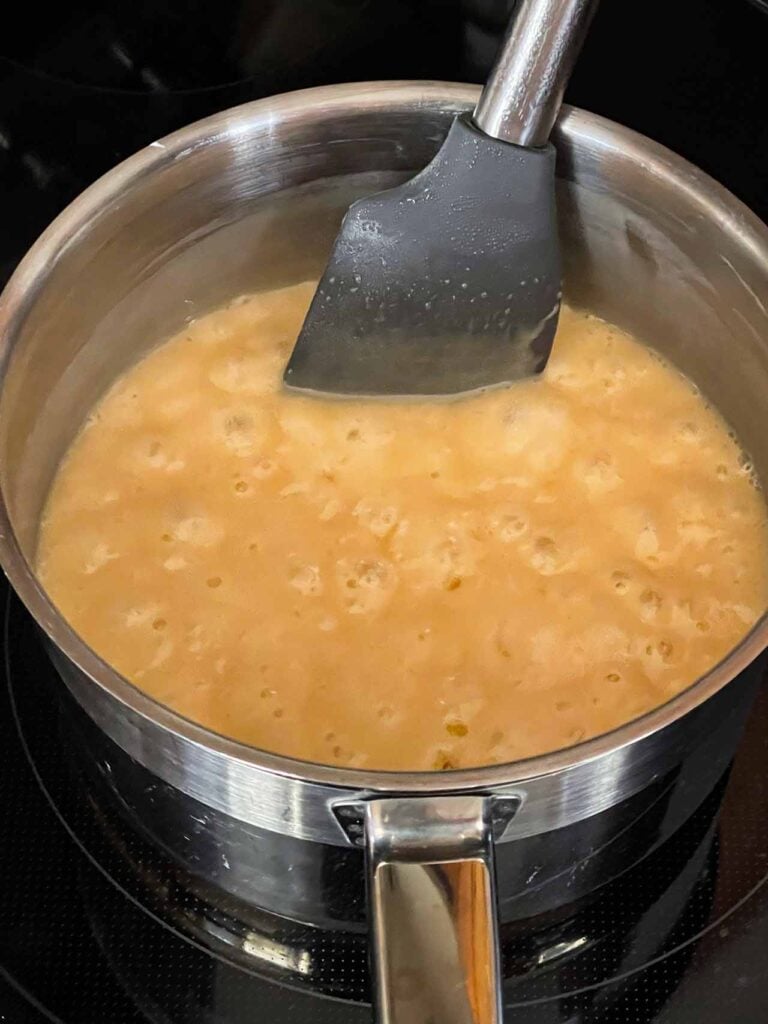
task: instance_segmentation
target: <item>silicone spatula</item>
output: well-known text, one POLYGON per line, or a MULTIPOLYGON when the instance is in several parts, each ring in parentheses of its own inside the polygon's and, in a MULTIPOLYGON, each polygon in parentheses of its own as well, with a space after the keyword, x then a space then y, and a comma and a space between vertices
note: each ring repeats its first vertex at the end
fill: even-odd
POLYGON ((456 117, 439 152, 425 169, 403 184, 355 202, 347 212, 285 372, 284 381, 289 389, 341 395, 382 396, 454 395, 509 382, 540 373, 548 359, 559 315, 561 278, 554 190, 555 152, 548 138, 596 0, 519 0, 493 70, 473 114, 456 117))

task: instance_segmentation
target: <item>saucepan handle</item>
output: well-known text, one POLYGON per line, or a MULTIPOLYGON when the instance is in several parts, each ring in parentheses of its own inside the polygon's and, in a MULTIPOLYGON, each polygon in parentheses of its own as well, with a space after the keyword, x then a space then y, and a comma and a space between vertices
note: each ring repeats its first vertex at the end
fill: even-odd
MULTIPOLYGON (((491 798, 481 795, 429 796, 372 799, 365 806, 365 827, 374 999, 377 1024, 501 1024, 499 948, 493 848, 494 814, 491 798)), ((509 818, 518 804, 513 798, 500 808, 509 818)))

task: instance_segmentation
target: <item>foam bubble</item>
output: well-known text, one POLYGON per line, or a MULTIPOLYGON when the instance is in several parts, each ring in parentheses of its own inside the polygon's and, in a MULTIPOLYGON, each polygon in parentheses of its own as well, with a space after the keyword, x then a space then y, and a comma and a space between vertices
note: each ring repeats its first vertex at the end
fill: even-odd
POLYGON ((353 508, 353 515, 360 522, 376 537, 383 538, 393 531, 398 522, 398 510, 394 506, 374 504, 363 499, 353 508))
POLYGON ((114 550, 105 542, 98 542, 91 549, 83 567, 83 572, 87 575, 92 575, 102 568, 110 562, 120 558, 120 552, 114 550))
POLYGON ((609 454, 599 454, 588 460, 578 460, 574 466, 573 475, 582 482, 590 494, 599 495, 605 494, 615 490, 622 484, 622 478, 609 454))
POLYGON ((170 572, 177 572, 186 568, 188 564, 187 560, 183 557, 178 555, 174 555, 164 560, 163 567, 170 572))
POLYGON ((341 508, 341 502, 337 499, 331 499, 325 503, 318 517, 321 522, 327 522, 336 517, 341 508))
POLYGON ((209 547, 219 542, 224 537, 225 531, 221 524, 203 515, 188 517, 179 521, 175 526, 173 533, 177 540, 195 547, 209 547))
POLYGON ((227 408, 214 413, 212 419, 212 428, 215 439, 224 444, 227 449, 237 456, 243 458, 250 456, 260 450, 264 443, 266 432, 266 417, 263 412, 242 408, 227 408))
POLYGON ((639 599, 640 603, 640 615, 645 621, 649 621, 655 618, 658 614, 662 606, 662 597, 658 592, 652 589, 646 589, 641 594, 639 599))
POLYGON ((282 368, 281 356, 276 352, 265 351, 260 353, 243 352, 217 360, 212 365, 209 372, 209 380, 220 390, 233 394, 261 395, 273 388, 282 368))
POLYGON ((659 542, 658 535, 655 528, 650 524, 646 524, 641 530, 635 543, 634 551, 637 558, 643 560, 648 560, 658 555, 659 549, 659 542))
POLYGON ((623 595, 629 591, 630 583, 632 578, 630 573, 620 570, 615 570, 611 575, 611 579, 613 584, 613 588, 618 594, 623 595))
POLYGON ((153 620, 157 617, 160 611, 160 606, 155 603, 143 606, 135 606, 128 609, 123 616, 124 625, 129 629, 136 629, 151 624, 153 620))
POLYGON ((492 534, 505 544, 509 544, 526 534, 529 528, 528 519, 516 511, 498 512, 491 516, 489 523, 492 534))
POLYGON ((307 597, 316 597, 321 595, 324 589, 320 571, 318 565, 306 564, 302 564, 295 567, 291 572, 289 578, 290 585, 307 597))
POLYGON ((346 558, 338 561, 336 567, 337 582, 348 612, 352 614, 366 614, 380 610, 389 600, 397 585, 397 574, 393 565, 385 559, 377 558, 352 560, 346 558))

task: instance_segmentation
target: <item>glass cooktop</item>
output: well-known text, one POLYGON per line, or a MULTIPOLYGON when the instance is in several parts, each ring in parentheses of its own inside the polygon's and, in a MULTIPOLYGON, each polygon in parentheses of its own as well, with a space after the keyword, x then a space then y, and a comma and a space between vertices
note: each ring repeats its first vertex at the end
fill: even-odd
MULTIPOLYGON (((283 91, 334 82, 412 78, 481 82, 487 73, 513 0, 217 0, 216 4, 197 0, 75 0, 42 8, 33 2, 14 6, 14 19, 4 19, 0 50, 0 284, 40 231, 77 193, 121 159, 168 132, 225 107, 283 91)), ((765 217, 768 213, 764 173, 768 146, 767 91, 768 2, 760 0, 626 0, 601 4, 567 94, 568 101, 624 123, 668 145, 716 177, 765 217)))
MULTIPOLYGON (((63 1024, 250 1024, 254 1021, 364 1022, 371 1019, 365 933, 328 932, 265 914, 251 914, 246 924, 233 918, 225 902, 207 903, 192 879, 100 803, 70 756, 57 699, 60 686, 33 624, 16 599, 6 592, 3 677, 0 681, 0 802, 4 820, 0 858, 0 1021, 22 1024, 54 1020, 63 1024)), ((505 1019, 522 1024, 611 1022, 615 1024, 764 1024, 768 1002, 768 818, 768 684, 762 688, 732 767, 680 830, 632 870, 572 907, 502 929, 505 1019)))
MULTIPOLYGON (((68 756, 56 700, 59 685, 26 614, 2 585, 0 607, 7 602, 0 698, 0 1022, 82 1024, 264 1024, 370 1021, 366 939, 363 933, 328 933, 261 914, 242 922, 223 905, 210 903, 170 860, 103 811, 68 756)), ((488 69, 512 0, 221 0, 216 4, 179 0, 126 4, 116 0, 87 0, 41 10, 34 3, 17 8, 0 41, 0 285, 37 234, 78 192, 120 159, 165 133, 224 107, 289 89, 351 80, 421 78, 481 81, 488 69)), ((626 874, 587 899, 548 918, 520 922, 502 933, 505 1018, 523 1024, 763 1024, 768 1018, 768 690, 764 687, 731 770, 678 833, 626 874)), ((604 0, 568 92, 568 100, 634 127, 674 149, 715 176, 767 219, 768 122, 764 108, 768 87, 768 8, 762 0, 647 0, 617 4, 604 0)))

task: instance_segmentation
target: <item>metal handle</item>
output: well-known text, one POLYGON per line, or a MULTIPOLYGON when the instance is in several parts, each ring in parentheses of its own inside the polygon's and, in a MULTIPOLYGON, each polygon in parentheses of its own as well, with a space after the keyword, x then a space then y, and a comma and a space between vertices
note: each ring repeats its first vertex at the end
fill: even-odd
POLYGON ((563 94, 598 0, 519 0, 494 66, 473 115, 476 126, 489 136, 525 147, 540 147, 546 143, 560 108, 563 94))
POLYGON ((381 798, 366 804, 365 824, 376 1019, 379 1024, 501 1024, 498 940, 492 834, 487 799, 481 796, 381 798))

